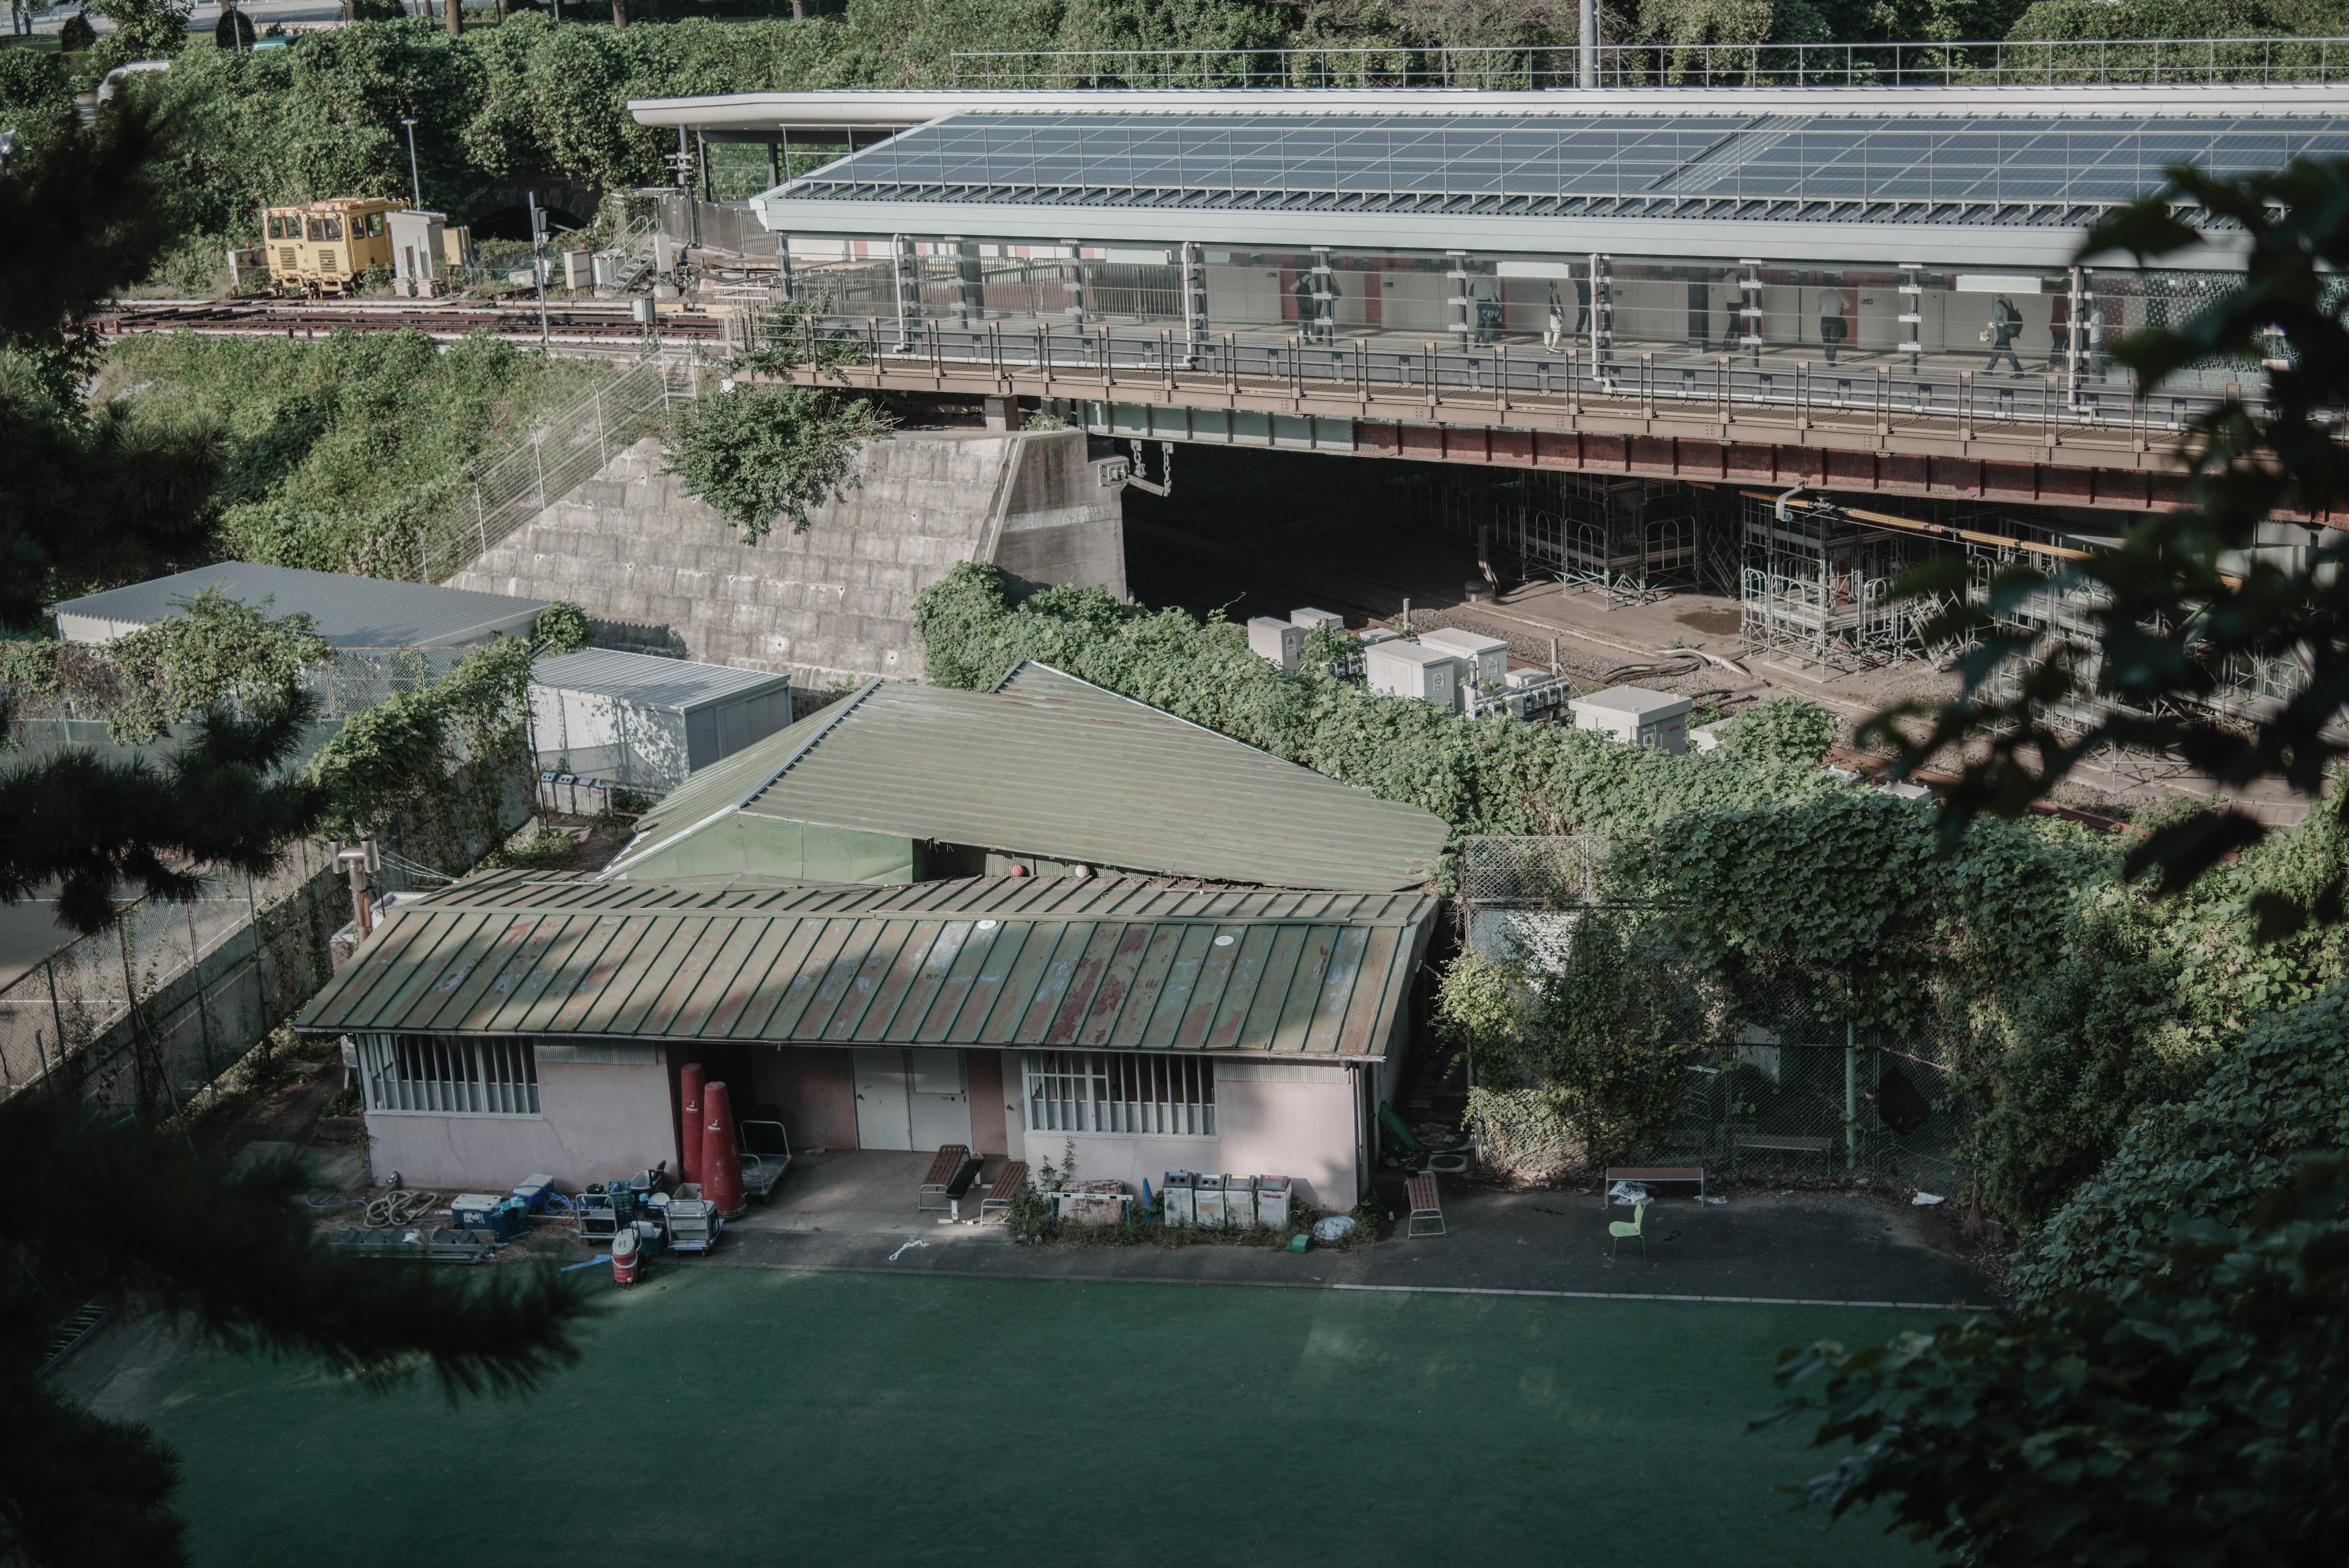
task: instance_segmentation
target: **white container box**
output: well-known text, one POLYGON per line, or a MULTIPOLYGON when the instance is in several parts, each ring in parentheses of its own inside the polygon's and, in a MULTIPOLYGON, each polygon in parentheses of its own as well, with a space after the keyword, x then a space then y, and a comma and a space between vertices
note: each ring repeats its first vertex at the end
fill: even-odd
POLYGON ((1317 608, 1306 607, 1292 610, 1289 618, 1292 624, 1309 631, 1325 628, 1337 630, 1344 630, 1344 618, 1337 613, 1317 608))
POLYGON ((1229 1228, 1241 1229, 1254 1225, 1257 1221, 1251 1178, 1246 1175, 1226 1174, 1222 1178, 1225 1211, 1223 1223, 1229 1228))
POLYGON ((1568 702, 1578 728, 1603 732, 1629 743, 1650 746, 1673 753, 1685 753, 1687 742, 1687 716, 1693 705, 1691 699, 1632 686, 1618 686, 1568 702))
POLYGON ((1169 1171, 1164 1174, 1164 1183, 1158 1194, 1164 1222, 1167 1227, 1180 1228, 1193 1226, 1196 1221, 1195 1175, 1186 1171, 1169 1171))
POLYGON ((1256 1213, 1257 1223, 1276 1230, 1285 1228, 1289 1222, 1291 1183, 1289 1178, 1276 1176, 1258 1176, 1254 1179, 1256 1213))
POLYGON ((583 249, 562 252, 564 286, 575 290, 591 288, 594 285, 593 256, 591 252, 583 249))
POLYGON ((1195 1178, 1195 1210, 1196 1224, 1207 1227, 1222 1226, 1226 1221, 1226 1209, 1223 1178, 1219 1175, 1201 1174, 1195 1178))
POLYGON ((1401 639, 1372 644, 1364 650, 1367 684, 1372 691, 1423 700, 1451 711, 1458 709, 1460 694, 1460 662, 1455 655, 1401 639))
POLYGON ((1464 629, 1446 628, 1425 632, 1418 639, 1422 645, 1460 656, 1466 661, 1468 672, 1477 690, 1487 693, 1502 691, 1507 676, 1508 646, 1506 640, 1464 629))
POLYGON ((1256 617, 1246 623, 1251 651, 1275 663, 1283 670, 1295 670, 1301 661, 1308 628, 1271 617, 1256 617))

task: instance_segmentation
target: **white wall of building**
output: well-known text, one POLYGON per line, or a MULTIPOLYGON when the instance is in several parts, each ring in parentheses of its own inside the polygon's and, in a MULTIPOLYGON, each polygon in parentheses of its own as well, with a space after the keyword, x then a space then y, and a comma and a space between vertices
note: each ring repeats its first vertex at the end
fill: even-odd
POLYGON ((1120 1179, 1137 1196, 1145 1179, 1155 1193, 1168 1169, 1289 1177, 1299 1199, 1340 1212, 1354 1206, 1359 1189, 1354 1073, 1343 1065, 1319 1064, 1219 1060, 1216 1063, 1217 1136, 1212 1138, 1086 1136, 1028 1129, 1024 1155, 1031 1168, 1061 1163, 1065 1147, 1074 1147, 1078 1178, 1120 1179))
POLYGON ((396 1170, 409 1188, 502 1192, 533 1174, 548 1173, 566 1193, 666 1161, 676 1170, 678 1149, 668 1072, 657 1047, 649 1063, 610 1064, 538 1061, 541 1113, 536 1116, 451 1116, 371 1111, 367 1116, 370 1168, 377 1181, 386 1181, 396 1170))

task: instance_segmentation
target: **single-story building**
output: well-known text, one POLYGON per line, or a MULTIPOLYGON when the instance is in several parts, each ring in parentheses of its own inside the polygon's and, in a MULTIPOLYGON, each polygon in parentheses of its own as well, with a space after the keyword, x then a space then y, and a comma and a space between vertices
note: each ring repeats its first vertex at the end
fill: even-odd
POLYGON ((224 561, 51 605, 62 641, 100 644, 177 614, 181 606, 207 589, 275 617, 307 613, 323 640, 336 649, 456 649, 526 632, 548 601, 428 585, 233 561, 224 561))
POLYGON ((738 1114, 779 1116, 800 1147, 910 1149, 953 1144, 1040 1163, 1073 1147, 1079 1175, 1139 1183, 1174 1168, 1288 1175, 1311 1202, 1344 1209, 1366 1188, 1377 1148, 1377 1109, 1389 1101, 1408 1037, 1408 993, 1431 933, 1437 901, 1426 893, 1210 889, 1110 877, 979 877, 882 887, 602 880, 492 871, 396 909, 298 1019, 297 1030, 349 1041, 360 1069, 373 1168, 420 1186, 498 1190, 536 1171, 572 1188, 678 1158, 678 1068, 693 1061, 731 1086, 738 1114))
POLYGON ((788 726, 792 719, 789 676, 626 651, 588 649, 538 659, 529 685, 533 747, 542 767, 656 794, 675 789, 692 773, 737 753, 788 726))
POLYGON ((695 775, 641 820, 636 836, 604 875, 625 880, 742 876, 888 884, 982 875, 1170 877, 1291 888, 1392 892, 1430 884, 1450 828, 1433 814, 1329 778, 1176 716, 1034 661, 1022 661, 990 691, 976 691, 878 680, 695 775))

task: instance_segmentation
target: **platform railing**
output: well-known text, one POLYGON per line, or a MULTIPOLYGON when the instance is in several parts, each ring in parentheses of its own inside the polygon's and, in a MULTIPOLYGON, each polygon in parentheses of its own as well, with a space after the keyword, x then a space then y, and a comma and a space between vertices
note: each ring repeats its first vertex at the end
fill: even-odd
POLYGON ((1777 348, 1729 354, 1571 343, 1554 354, 1528 342, 1402 341, 1221 330, 1193 339, 1178 328, 834 316, 797 317, 787 336, 776 337, 768 318, 745 311, 728 324, 729 354, 762 356, 769 369, 824 360, 827 379, 855 384, 859 366, 930 379, 937 389, 959 391, 1042 377, 1056 396, 1123 402, 1194 401, 1200 396, 1286 391, 1300 404, 1419 402, 1433 419, 1445 408, 1579 410, 1586 402, 1733 423, 1740 410, 1783 410, 1804 421, 1872 421, 1880 431, 1923 421, 1947 421, 1967 440, 1980 428, 2013 438, 2036 430, 2052 446, 2056 431, 2095 431, 2168 445, 2188 434, 2196 415, 2225 400, 2260 404, 2267 395, 2263 370, 2252 364, 2210 371, 2215 384, 2171 388, 2140 400, 2128 372, 2102 354, 2084 354, 2055 368, 2000 375, 1949 363, 1974 353, 1846 353, 1837 364, 1777 348))
MULTIPOLYGON (((1604 45, 1598 51, 1598 83, 1601 88, 1657 88, 2251 85, 2328 84, 2349 77, 2349 39, 2334 37, 2237 37, 1907 43, 1604 45)), ((958 51, 949 57, 949 85, 958 88, 1353 88, 1398 87, 1506 90, 1572 89, 1578 80, 1578 49, 1564 46, 1411 47, 1379 46, 1246 49, 958 51)))

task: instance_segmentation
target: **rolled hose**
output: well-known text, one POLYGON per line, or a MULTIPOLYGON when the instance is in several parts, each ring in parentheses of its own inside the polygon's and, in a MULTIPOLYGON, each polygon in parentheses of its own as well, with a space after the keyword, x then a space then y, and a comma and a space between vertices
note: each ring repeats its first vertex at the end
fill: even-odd
POLYGON ((420 1219, 440 1206, 437 1194, 427 1191, 415 1191, 396 1188, 368 1203, 364 1213, 369 1226, 384 1227, 408 1225, 420 1219))

